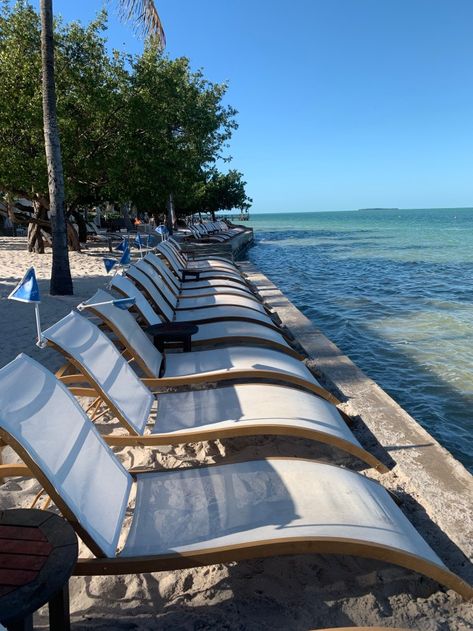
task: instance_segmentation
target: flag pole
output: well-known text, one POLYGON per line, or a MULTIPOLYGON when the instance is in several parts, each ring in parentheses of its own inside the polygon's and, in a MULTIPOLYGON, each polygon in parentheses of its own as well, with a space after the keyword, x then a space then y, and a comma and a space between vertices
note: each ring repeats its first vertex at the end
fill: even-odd
POLYGON ((35 303, 35 315, 37 334, 37 340, 36 345, 41 348, 43 348, 46 346, 46 342, 43 337, 42 334, 41 327, 40 314, 39 303, 35 303))

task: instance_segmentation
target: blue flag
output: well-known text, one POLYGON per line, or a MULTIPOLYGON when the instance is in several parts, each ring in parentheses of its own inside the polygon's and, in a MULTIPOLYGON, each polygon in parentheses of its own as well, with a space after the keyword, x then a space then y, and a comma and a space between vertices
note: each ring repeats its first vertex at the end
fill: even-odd
POLYGON ((169 232, 168 228, 163 224, 159 224, 155 229, 156 230, 154 231, 163 236, 165 236, 170 233, 169 232))
POLYGON ((116 251, 124 252, 126 250, 124 249, 129 249, 128 237, 124 238, 123 238, 122 242, 117 246, 113 249, 116 251))
POLYGON ((135 298, 125 298, 123 299, 119 299, 112 301, 112 304, 117 307, 123 310, 127 310, 128 309, 135 304, 136 301, 135 298))
POLYGON ((34 267, 30 267, 21 280, 7 298, 27 303, 39 303, 41 302, 38 284, 36 279, 34 267))
POLYGON ((135 243, 135 245, 141 249, 144 245, 144 240, 141 234, 139 233, 137 233, 134 243, 135 243))
POLYGON ((107 273, 109 273, 112 269, 117 263, 117 260, 115 259, 107 258, 103 258, 103 262, 107 273))
POLYGON ((120 259, 119 264, 123 266, 128 265, 129 265, 131 260, 130 257, 130 249, 127 247, 123 252, 123 253, 120 259))

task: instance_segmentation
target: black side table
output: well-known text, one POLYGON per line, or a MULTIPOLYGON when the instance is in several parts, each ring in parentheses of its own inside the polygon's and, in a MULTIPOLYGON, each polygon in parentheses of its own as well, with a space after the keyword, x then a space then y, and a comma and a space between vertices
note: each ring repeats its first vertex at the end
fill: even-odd
POLYGON ((153 337, 154 345, 159 351, 163 352, 167 343, 181 344, 184 352, 190 352, 192 349, 191 339, 194 334, 198 332, 198 326, 191 323, 181 322, 176 323, 165 323, 153 325, 146 328, 145 332, 153 337))
POLYGON ((32 613, 48 602, 50 627, 51 631, 69 631, 70 627, 68 581, 76 563, 78 551, 77 537, 71 525, 61 517, 51 512, 34 509, 13 509, 0 511, 0 622, 7 627, 8 631, 29 631, 33 629, 32 613))
POLYGON ((182 282, 186 282, 188 280, 200 281, 200 270, 184 269, 180 270, 182 278, 182 282))

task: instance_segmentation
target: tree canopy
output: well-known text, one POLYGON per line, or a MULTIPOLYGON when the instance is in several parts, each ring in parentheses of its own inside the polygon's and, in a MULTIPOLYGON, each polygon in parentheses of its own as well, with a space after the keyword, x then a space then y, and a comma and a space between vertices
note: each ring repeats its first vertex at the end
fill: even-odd
MULTIPOLYGON (((177 212, 246 206, 250 201, 246 196, 241 174, 233 170, 223 175, 216 170, 216 163, 225 156, 228 142, 236 127, 236 111, 224 103, 227 85, 209 82, 200 71, 193 71, 187 58, 170 59, 162 55, 158 41, 149 40, 141 56, 125 56, 115 51, 109 55, 105 38, 106 14, 102 11, 94 21, 85 26, 76 22, 65 24, 58 20, 55 27, 57 107, 62 148, 67 207, 72 208, 110 202, 119 204, 130 203, 143 211, 154 212, 163 211, 171 192, 177 201, 177 212)), ((23 0, 12 6, 5 0, 0 1, 0 191, 18 198, 36 199, 48 207, 47 169, 44 155, 40 79, 41 73, 39 17, 30 4, 23 0)))

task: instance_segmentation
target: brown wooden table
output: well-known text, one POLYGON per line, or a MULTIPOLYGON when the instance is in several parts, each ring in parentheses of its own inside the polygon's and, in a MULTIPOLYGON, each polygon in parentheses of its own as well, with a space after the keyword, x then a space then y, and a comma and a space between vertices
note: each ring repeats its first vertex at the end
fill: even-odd
POLYGON ((70 630, 68 583, 77 559, 78 549, 76 534, 68 522, 54 513, 33 509, 12 509, 0 511, 0 621, 10 631, 25 631, 33 629, 32 620, 32 613, 48 602, 50 629, 56 631, 66 631, 70 630))

